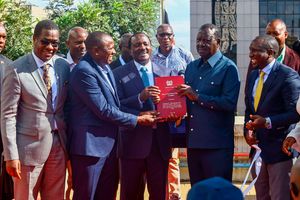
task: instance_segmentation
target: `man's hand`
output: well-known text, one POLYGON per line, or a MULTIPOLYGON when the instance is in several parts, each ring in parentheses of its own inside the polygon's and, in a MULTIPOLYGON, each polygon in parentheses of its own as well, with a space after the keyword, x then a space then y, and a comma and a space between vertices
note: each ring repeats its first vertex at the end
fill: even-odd
POLYGON ((259 141, 257 139, 255 134, 252 130, 248 130, 250 131, 247 131, 245 135, 245 139, 248 145, 251 146, 255 144, 258 144, 259 141))
POLYGON ((246 128, 249 130, 253 130, 261 128, 265 128, 266 119, 259 115, 250 115, 250 119, 252 120, 246 123, 246 128))
POLYGON ((165 118, 159 117, 157 119, 158 122, 164 122, 169 121, 167 122, 172 122, 176 121, 182 117, 178 117, 174 112, 171 112, 169 116, 165 118))
POLYGON ((161 92, 157 86, 148 86, 150 87, 146 87, 140 94, 140 100, 143 102, 150 98, 151 98, 154 104, 155 104, 159 103, 160 99, 159 94, 160 96, 160 92, 161 92))
POLYGON ((282 147, 282 151, 288 155, 289 156, 291 156, 291 152, 289 151, 291 147, 295 142, 296 144, 296 142, 295 138, 291 137, 287 137, 284 141, 282 147))
POLYGON ((66 200, 70 200, 73 198, 71 198, 72 182, 72 172, 71 163, 69 159, 67 162, 67 169, 68 173, 67 182, 66 199, 66 200))
POLYGON ((20 160, 10 160, 6 161, 6 168, 7 172, 10 176, 15 177, 19 179, 21 179, 21 165, 20 160))
POLYGON ((179 85, 177 88, 179 97, 180 96, 185 96, 191 100, 192 101, 197 101, 198 99, 198 95, 191 87, 191 86, 184 84, 179 85))
POLYGON ((137 118, 137 122, 139 125, 150 126, 151 126, 156 123, 156 121, 158 114, 156 111, 147 111, 145 112, 141 112, 137 118))

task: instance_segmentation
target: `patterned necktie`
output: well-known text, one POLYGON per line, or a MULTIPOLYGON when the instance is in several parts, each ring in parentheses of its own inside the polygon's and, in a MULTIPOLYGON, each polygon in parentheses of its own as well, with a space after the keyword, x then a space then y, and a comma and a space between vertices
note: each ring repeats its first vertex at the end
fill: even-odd
POLYGON ((254 98, 254 107, 255 111, 256 111, 260 100, 263 87, 264 82, 264 78, 265 72, 261 71, 259 75, 259 79, 256 90, 254 98))
POLYGON ((49 65, 51 64, 45 64, 43 67, 43 79, 47 89, 48 93, 49 96, 51 101, 52 101, 52 88, 51 83, 50 72, 49 70, 51 66, 49 65))
POLYGON ((149 77, 148 79, 147 71, 146 67, 143 66, 143 68, 142 66, 140 70, 142 74, 142 79, 145 87, 146 87, 150 86, 149 77))

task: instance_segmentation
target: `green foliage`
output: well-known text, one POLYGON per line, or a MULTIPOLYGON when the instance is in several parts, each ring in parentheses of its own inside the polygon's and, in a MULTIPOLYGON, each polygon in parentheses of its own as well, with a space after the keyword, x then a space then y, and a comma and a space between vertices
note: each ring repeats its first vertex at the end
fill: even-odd
POLYGON ((5 24, 7 35, 6 47, 3 53, 4 55, 13 60, 31 51, 32 47, 32 28, 33 22, 29 7, 21 1, 20 2, 13 0, 0 0, 0 17, 1 21, 5 24))
MULTIPOLYGON (((89 31, 102 31, 111 34, 116 42, 123 33, 131 32, 131 33, 143 31, 151 35, 154 33, 155 28, 159 15, 159 2, 156 0, 90 0, 78 5, 77 9, 72 9, 73 5, 60 6, 63 8, 63 14, 53 19, 59 25, 61 32, 61 41, 66 41, 68 31, 75 26, 80 26, 85 28, 89 31)), ((66 53, 66 47, 64 42, 60 46, 60 52, 66 53)), ((64 0, 51 0, 54 1, 58 1, 62 2, 64 0)), ((50 12, 55 13, 51 9, 50 12)))

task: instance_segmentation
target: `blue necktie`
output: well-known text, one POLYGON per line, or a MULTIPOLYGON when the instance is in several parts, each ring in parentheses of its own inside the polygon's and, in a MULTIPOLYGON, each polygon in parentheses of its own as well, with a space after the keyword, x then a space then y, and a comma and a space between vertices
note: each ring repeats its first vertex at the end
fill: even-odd
POLYGON ((150 86, 149 77, 148 79, 147 71, 146 67, 143 66, 143 68, 142 66, 140 70, 142 74, 142 79, 145 87, 146 87, 150 86))

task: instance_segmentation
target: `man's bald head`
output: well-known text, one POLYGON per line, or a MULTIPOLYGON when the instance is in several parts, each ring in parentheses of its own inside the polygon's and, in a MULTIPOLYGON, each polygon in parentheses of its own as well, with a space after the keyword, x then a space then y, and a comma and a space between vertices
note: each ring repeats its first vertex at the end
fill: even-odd
POLYGON ((116 53, 114 47, 114 42, 112 38, 109 34, 103 32, 97 31, 96 31, 89 34, 85 42, 86 47, 88 52, 96 63, 101 66, 108 64, 110 64, 115 53, 116 53))
POLYGON ((288 34, 287 30, 286 25, 283 20, 279 19, 275 19, 271 21, 270 21, 267 26, 266 29, 266 34, 273 36, 277 41, 280 47, 280 49, 284 49, 283 48, 285 44, 285 41, 288 36, 288 34))
POLYGON ((75 27, 71 29, 70 29, 68 34, 68 38, 67 39, 66 44, 70 52, 70 54, 74 62, 74 63, 78 63, 81 57, 85 54, 86 50, 85 43, 84 43, 88 35, 88 31, 81 27, 75 27))

